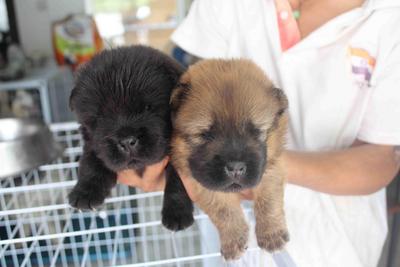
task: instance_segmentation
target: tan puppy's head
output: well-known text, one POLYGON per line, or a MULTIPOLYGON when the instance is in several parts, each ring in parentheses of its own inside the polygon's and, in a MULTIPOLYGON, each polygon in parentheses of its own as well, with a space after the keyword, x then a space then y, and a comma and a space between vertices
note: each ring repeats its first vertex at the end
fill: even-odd
POLYGON ((172 143, 172 159, 177 168, 192 176, 205 187, 212 190, 228 192, 236 192, 246 188, 254 187, 258 184, 266 168, 280 153, 286 128, 286 117, 287 101, 283 92, 273 86, 262 70, 249 60, 204 60, 190 67, 182 77, 178 86, 172 93, 171 102, 173 117, 174 132, 172 143))

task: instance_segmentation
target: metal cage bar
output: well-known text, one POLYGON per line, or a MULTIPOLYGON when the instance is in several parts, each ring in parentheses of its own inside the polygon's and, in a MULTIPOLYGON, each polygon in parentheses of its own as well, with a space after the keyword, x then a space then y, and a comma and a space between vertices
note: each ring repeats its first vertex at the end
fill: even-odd
MULTIPOLYGON (((77 177, 78 159, 82 152, 82 140, 76 122, 49 125, 55 138, 65 149, 63 155, 55 161, 23 174, 1 180, 0 197, 0 266, 25 266, 29 267, 44 266, 166 266, 191 267, 210 266, 229 266, 221 260, 218 250, 218 240, 207 216, 198 210, 195 211, 195 225, 184 231, 173 234, 161 225, 162 192, 145 193, 119 184, 112 190, 112 194, 98 212, 79 212, 70 208, 66 201, 68 192, 76 182, 77 177)), ((258 248, 251 248, 249 253, 257 252, 258 248)), ((252 266, 242 260, 241 266, 252 266)), ((251 213, 251 209, 245 209, 245 213, 251 213)))

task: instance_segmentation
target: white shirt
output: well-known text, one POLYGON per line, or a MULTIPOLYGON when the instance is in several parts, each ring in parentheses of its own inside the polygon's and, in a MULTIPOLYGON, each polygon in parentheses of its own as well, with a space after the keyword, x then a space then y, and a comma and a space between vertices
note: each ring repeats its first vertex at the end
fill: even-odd
MULTIPOLYGON (((366 0, 363 6, 341 15, 328 22, 287 51, 281 52, 274 0, 195 0, 187 17, 173 35, 172 40, 179 46, 191 54, 204 58, 249 58, 256 62, 278 86, 286 92, 289 100, 290 126, 288 137, 288 148, 303 151, 325 151, 349 147, 357 138, 370 143, 400 145, 400 0, 366 0)), ((376 266, 387 234, 386 202, 384 189, 370 196, 333 196, 288 184, 285 193, 285 210, 291 239, 286 248, 298 267, 359 267, 376 266)))

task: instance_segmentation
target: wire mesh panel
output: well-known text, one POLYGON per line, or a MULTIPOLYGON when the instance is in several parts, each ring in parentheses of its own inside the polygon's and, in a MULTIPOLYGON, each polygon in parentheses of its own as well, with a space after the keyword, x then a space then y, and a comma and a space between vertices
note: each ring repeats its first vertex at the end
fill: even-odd
MULTIPOLYGON (((55 138, 65 149, 63 155, 52 163, 18 176, 0 180, 0 266, 137 266, 169 266, 188 267, 229 265, 221 260, 217 235, 207 216, 195 210, 195 224, 187 230, 176 233, 172 233, 163 227, 160 222, 162 199, 162 192, 143 193, 123 185, 117 185, 100 210, 92 212, 80 212, 71 208, 66 203, 68 193, 77 180, 78 159, 82 152, 82 140, 75 122, 50 125, 55 138)), ((256 265, 244 262, 246 267, 256 265)), ((250 249, 250 253, 259 251, 256 249, 250 249)))

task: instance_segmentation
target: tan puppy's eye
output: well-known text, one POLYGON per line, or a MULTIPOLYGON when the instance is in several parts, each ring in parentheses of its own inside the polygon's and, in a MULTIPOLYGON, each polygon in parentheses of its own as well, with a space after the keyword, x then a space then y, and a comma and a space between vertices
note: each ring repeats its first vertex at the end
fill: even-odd
POLYGON ((260 128, 255 126, 252 122, 248 122, 246 125, 246 129, 248 133, 252 136, 256 138, 258 138, 262 132, 261 132, 260 128))
POLYGON ((268 134, 268 127, 267 129, 264 127, 257 125, 251 124, 251 127, 248 126, 247 129, 248 132, 255 138, 261 141, 262 142, 266 141, 268 134))
POLYGON ((207 130, 208 131, 205 131, 199 134, 199 137, 204 140, 207 141, 211 141, 215 139, 215 137, 211 131, 207 130))

